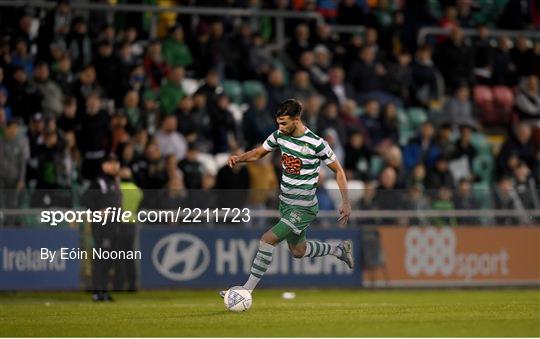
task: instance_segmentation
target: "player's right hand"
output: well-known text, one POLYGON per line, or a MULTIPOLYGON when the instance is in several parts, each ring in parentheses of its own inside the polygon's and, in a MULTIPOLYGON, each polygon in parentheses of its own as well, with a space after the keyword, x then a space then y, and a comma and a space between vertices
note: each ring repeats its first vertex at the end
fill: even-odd
POLYGON ((239 160, 239 156, 233 155, 231 155, 228 160, 228 162, 227 162, 229 167, 232 168, 237 164, 239 160))

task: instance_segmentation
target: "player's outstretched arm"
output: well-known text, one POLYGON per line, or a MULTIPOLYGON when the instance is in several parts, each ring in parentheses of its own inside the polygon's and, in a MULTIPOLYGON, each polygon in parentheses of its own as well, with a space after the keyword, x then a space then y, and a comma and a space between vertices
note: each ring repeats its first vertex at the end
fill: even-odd
POLYGON ((271 152, 265 149, 261 146, 258 147, 240 155, 231 155, 228 160, 228 166, 232 168, 238 163, 245 162, 251 162, 256 161, 270 153, 271 152))
POLYGON ((343 226, 347 224, 349 217, 351 213, 351 208, 348 195, 347 185, 347 181, 345 173, 340 163, 337 160, 327 165, 336 175, 336 180, 341 193, 342 199, 342 203, 339 209, 340 216, 338 222, 343 226))

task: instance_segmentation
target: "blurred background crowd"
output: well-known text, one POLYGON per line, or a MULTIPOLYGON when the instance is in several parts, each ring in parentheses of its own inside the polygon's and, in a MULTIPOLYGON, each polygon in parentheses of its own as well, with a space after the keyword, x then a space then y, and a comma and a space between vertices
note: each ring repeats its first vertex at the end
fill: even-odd
MULTIPOLYGON (((112 156, 120 160, 120 179, 144 191, 140 208, 175 208, 181 204, 195 207, 240 205, 263 209, 276 203, 281 168, 279 154, 232 170, 224 165, 229 154, 245 151, 261 143, 276 127, 272 113, 282 100, 295 97, 303 102, 305 124, 328 141, 345 169, 350 183, 354 209, 413 210, 493 209, 539 209, 540 149, 540 43, 525 35, 492 37, 492 29, 520 30, 524 33, 540 28, 540 2, 515 0, 341 0, 111 1, 115 3, 274 9, 296 12, 319 12, 325 19, 325 24, 307 18, 285 20, 286 45, 275 46, 276 18, 262 16, 240 17, 159 14, 155 34, 151 33, 147 13, 115 13, 112 20, 105 13, 75 10, 75 4, 89 2, 60 0, 49 10, 26 7, 2 7, 0 13, 0 189, 4 189, 1 208, 71 206, 79 204, 79 197, 102 172, 102 162, 112 156), (419 29, 426 26, 447 28, 451 34, 432 36, 419 44, 417 37, 419 29), (334 25, 364 26, 362 33, 335 33, 334 25), (210 194, 217 189, 251 190, 252 194, 210 194), (465 35, 463 29, 474 29, 477 34, 465 35)), ((340 199, 331 172, 321 171, 318 194, 321 210, 333 210, 340 199)), ((441 218, 428 221, 436 224, 481 223, 479 218, 441 218)), ((500 224, 530 223, 529 218, 497 217, 500 224)), ((393 223, 376 217, 366 223, 393 223)), ((427 221, 419 218, 407 222, 422 224, 427 221)))

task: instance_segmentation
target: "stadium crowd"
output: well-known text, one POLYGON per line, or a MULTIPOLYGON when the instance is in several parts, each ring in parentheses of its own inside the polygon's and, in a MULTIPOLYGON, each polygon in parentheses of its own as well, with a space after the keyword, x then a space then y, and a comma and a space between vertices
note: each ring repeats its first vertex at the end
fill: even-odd
MULTIPOLYGON (((275 201, 281 167, 279 156, 231 169, 224 165, 227 155, 259 145, 276 127, 272 113, 282 100, 293 97, 303 101, 306 126, 326 139, 345 168, 352 188, 360 191, 352 209, 475 209, 479 208, 540 209, 539 193, 540 177, 539 129, 540 125, 540 42, 521 36, 514 40, 504 36, 493 40, 489 31, 494 28, 529 30, 540 28, 540 6, 537 1, 498 1, 499 6, 481 6, 483 1, 460 0, 422 1, 363 0, 321 1, 268 1, 268 8, 296 11, 319 11, 328 23, 317 25, 309 19, 286 20, 287 45, 274 49, 275 19, 264 17, 239 18, 183 15, 160 17, 157 38, 151 40, 146 16, 135 14, 116 14, 114 22, 107 22, 104 15, 74 10, 70 1, 60 0, 54 9, 45 12, 30 8, 2 8, 0 34, 0 189, 4 189, 2 208, 74 205, 73 192, 80 192, 102 172, 102 162, 114 155, 121 164, 120 178, 146 191, 139 208, 167 208, 185 204, 195 207, 241 204, 262 208, 275 201), (415 41, 419 27, 438 26, 452 30, 449 36, 435 36, 419 46, 415 41), (364 34, 334 33, 329 24, 366 26, 364 34), (253 195, 236 194, 233 199, 209 193, 215 189, 252 189, 253 195), (465 37, 462 28, 478 29, 478 37, 465 37)), ((334 209, 330 172, 322 171, 318 193, 321 209, 334 209)), ((266 7, 267 1, 176 1, 181 5, 266 7)), ((476 218, 434 220, 435 224, 479 223, 476 218)), ((498 223, 528 223, 527 219, 500 217, 498 223)), ((374 223, 394 221, 370 220, 374 223)))

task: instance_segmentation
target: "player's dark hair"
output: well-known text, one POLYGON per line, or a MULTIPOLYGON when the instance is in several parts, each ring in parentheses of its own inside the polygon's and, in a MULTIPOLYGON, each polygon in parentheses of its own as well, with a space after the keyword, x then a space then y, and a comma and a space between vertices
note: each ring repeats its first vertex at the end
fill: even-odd
POLYGON ((281 103, 275 113, 276 118, 277 117, 287 115, 292 117, 296 117, 300 116, 303 108, 301 103, 298 100, 294 99, 287 99, 281 103))

